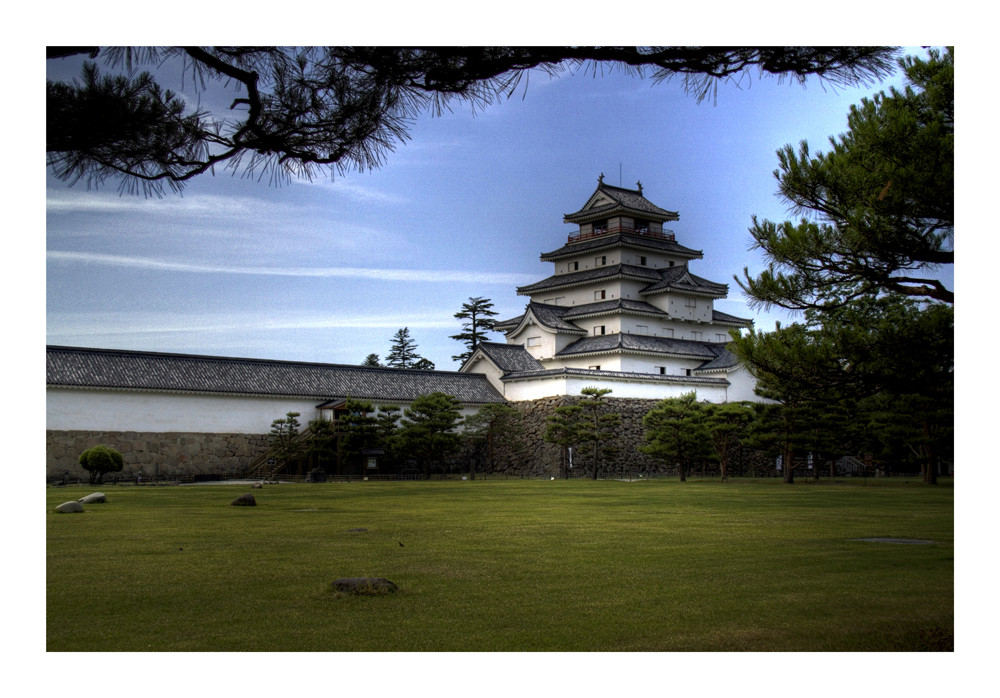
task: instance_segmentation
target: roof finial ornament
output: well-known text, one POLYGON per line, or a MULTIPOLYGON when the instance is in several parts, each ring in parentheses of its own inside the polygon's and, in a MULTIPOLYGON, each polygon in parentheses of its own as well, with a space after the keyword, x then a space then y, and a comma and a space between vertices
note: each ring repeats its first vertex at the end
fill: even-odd
POLYGON ((603 184, 604 177, 604 173, 602 172, 599 177, 598 180, 599 186, 603 184))
POLYGON ((641 181, 637 181, 637 189, 639 194, 642 195, 643 188, 642 187, 641 181))

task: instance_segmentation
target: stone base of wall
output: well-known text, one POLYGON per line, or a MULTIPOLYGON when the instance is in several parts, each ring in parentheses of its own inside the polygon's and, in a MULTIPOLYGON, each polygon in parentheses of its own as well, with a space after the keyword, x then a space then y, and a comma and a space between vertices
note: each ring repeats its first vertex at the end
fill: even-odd
POLYGON ((141 472, 144 477, 186 476, 210 473, 219 473, 235 476, 242 474, 253 462, 267 450, 269 439, 268 434, 246 434, 123 432, 85 431, 50 431, 46 438, 47 480, 62 479, 68 470, 70 479, 89 479, 89 474, 79 466, 79 454, 94 445, 103 444, 116 449, 123 454, 124 467, 119 476, 131 479, 141 472))
MULTIPOLYGON (((576 449, 572 456, 572 467, 564 456, 562 447, 545 441, 546 420, 558 407, 575 403, 576 397, 552 397, 532 401, 512 402, 508 404, 520 413, 523 427, 523 438, 494 443, 493 472, 514 476, 580 477, 593 475, 593 452, 591 448, 576 449)), ((665 465, 660 461, 640 452, 637 447, 645 443, 642 419, 659 401, 650 399, 620 398, 607 397, 607 412, 619 414, 621 421, 614 438, 605 445, 614 449, 614 454, 601 454, 598 478, 623 477, 641 474, 660 474, 666 470, 665 465)))

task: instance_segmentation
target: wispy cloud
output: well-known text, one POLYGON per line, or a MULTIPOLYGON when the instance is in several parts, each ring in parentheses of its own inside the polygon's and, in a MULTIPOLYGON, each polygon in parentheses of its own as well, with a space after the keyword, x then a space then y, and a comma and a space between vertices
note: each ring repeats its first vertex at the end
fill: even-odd
POLYGON ((355 329, 396 329, 401 327, 438 329, 455 327, 456 322, 451 311, 443 310, 418 313, 337 315, 317 312, 289 313, 270 319, 255 312, 237 313, 230 312, 191 314, 169 312, 63 313, 49 314, 47 333, 49 343, 72 344, 97 339, 119 344, 121 339, 138 339, 140 344, 143 337, 181 333, 188 334, 223 335, 251 331, 256 334, 302 330, 355 329))
POLYGON ((353 200, 368 203, 391 204, 405 204, 410 202, 406 197, 388 193, 378 189, 342 179, 332 179, 324 174, 319 174, 311 180, 299 178, 294 181, 296 185, 318 187, 336 194, 342 194, 346 197, 353 200))
POLYGON ((97 192, 89 191, 49 189, 46 194, 46 212, 57 214, 128 214, 150 216, 157 215, 230 218, 236 216, 258 215, 263 211, 272 215, 295 211, 294 207, 288 204, 277 203, 252 197, 214 195, 172 196, 161 199, 147 199, 136 196, 121 196, 107 191, 97 192))
POLYGON ((180 262, 151 258, 95 253, 49 250, 47 254, 47 260, 58 263, 99 265, 155 271, 204 274, 226 274, 256 276, 281 276, 285 277, 365 279, 379 281, 500 284, 509 286, 528 283, 535 278, 526 274, 485 272, 477 270, 447 270, 349 267, 308 267, 242 266, 180 262))

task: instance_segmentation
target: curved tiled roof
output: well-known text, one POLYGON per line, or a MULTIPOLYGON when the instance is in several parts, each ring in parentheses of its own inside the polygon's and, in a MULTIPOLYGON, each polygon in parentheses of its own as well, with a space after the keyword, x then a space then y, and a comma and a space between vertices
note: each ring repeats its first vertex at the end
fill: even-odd
POLYGON ((576 272, 554 275, 533 284, 517 288, 517 294, 522 295, 529 295, 543 291, 570 286, 589 283, 596 281, 618 277, 625 277, 653 283, 660 281, 660 274, 655 270, 634 265, 616 264, 576 272))
POLYGON ((709 361, 716 359, 717 355, 707 343, 694 340, 688 340, 624 333, 617 333, 585 337, 570 344, 555 356, 562 357, 616 351, 626 351, 680 356, 709 361))
POLYGON ((564 316, 571 310, 571 307, 565 306, 558 306, 542 303, 532 302, 528 304, 525 316, 530 313, 540 324, 549 329, 566 332, 577 333, 585 333, 585 331, 573 324, 564 320, 564 316))
POLYGON ((598 187, 581 210, 563 216, 566 222, 578 222, 609 215, 613 212, 620 211, 628 213, 635 213, 655 221, 679 220, 678 212, 665 210, 655 205, 642 195, 641 189, 633 190, 609 185, 599 181, 598 187), (600 194, 604 194, 613 201, 608 203, 590 207, 591 202, 600 194))
POLYGON ((568 243, 562 247, 550 252, 543 253, 540 257, 541 261, 553 261, 562 257, 597 251, 606 248, 626 247, 653 251, 691 258, 699 258, 704 257, 702 251, 692 249, 661 237, 647 236, 626 232, 618 232, 568 243))
POLYGON ((636 314, 669 318, 668 313, 646 302, 628 299, 614 299, 568 307, 568 311, 563 316, 564 320, 568 320, 605 314, 636 314))
POLYGON ((733 325, 751 327, 754 323, 753 319, 742 318, 718 311, 713 309, 713 322, 724 324, 729 324, 733 325))
POLYGON ((506 374, 500 379, 505 382, 510 381, 541 379, 563 375, 574 376, 592 377, 596 380, 614 378, 647 382, 655 382, 708 385, 729 385, 729 380, 720 377, 668 375, 636 372, 629 372, 574 368, 557 368, 538 371, 529 371, 506 374))
POLYGON ((728 295, 728 286, 699 277, 690 273, 685 265, 660 269, 660 281, 640 290, 641 294, 651 294, 672 290, 720 297, 728 295))
POLYGON ((715 358, 700 366, 696 370, 701 372, 727 370, 739 364, 739 360, 737 356, 730 351, 725 345, 719 344, 715 345, 708 345, 711 350, 717 354, 715 358))
POLYGON ((476 347, 496 365, 499 370, 505 374, 514 372, 533 371, 542 370, 544 366, 521 345, 516 345, 488 342, 482 342, 476 347))
POLYGON ((462 403, 481 404, 504 402, 503 398, 489 383, 484 375, 437 371, 379 368, 359 366, 132 351, 49 346, 47 350, 47 386, 166 392, 186 392, 312 398, 323 400, 348 396, 361 399, 411 401, 419 396, 439 391, 452 395, 462 403))

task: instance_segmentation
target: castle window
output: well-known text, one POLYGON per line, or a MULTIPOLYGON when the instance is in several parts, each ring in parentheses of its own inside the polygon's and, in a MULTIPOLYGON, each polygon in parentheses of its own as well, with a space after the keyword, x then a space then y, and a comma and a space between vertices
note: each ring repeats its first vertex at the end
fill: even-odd
POLYGON ((527 347, 536 347, 541 345, 541 337, 528 337, 527 340, 527 347))
POLYGON ((602 300, 606 298, 606 291, 604 290, 594 291, 594 300, 602 300))
POLYGON ((601 370, 601 369, 600 365, 592 365, 588 367, 591 370, 601 370))
POLYGON ((593 329, 593 333, 595 336, 602 335, 606 334, 606 326, 595 326, 593 329))
POLYGON ((645 256, 640 256, 639 259, 639 265, 642 266, 647 266, 647 257, 645 256))
POLYGON ((605 254, 604 256, 600 256, 595 258, 595 266, 605 266, 607 263, 607 258, 605 254))
POLYGON ((701 340, 702 338, 702 332, 700 331, 692 331, 692 339, 697 340, 701 340))
POLYGON ((648 325, 636 325, 636 334, 647 335, 649 334, 649 329, 648 325))
POLYGON ((569 262, 568 269, 571 271, 578 271, 579 269, 579 261, 569 262))

